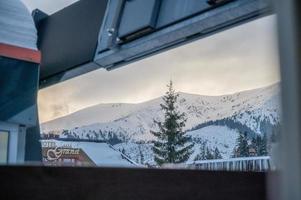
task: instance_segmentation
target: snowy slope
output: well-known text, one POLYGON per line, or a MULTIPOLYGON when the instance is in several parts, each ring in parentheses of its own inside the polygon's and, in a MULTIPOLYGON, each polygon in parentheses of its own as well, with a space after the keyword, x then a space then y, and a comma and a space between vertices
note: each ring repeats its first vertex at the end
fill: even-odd
POLYGON ((124 152, 129 158, 137 163, 155 165, 153 153, 152 149, 153 145, 152 143, 145 143, 141 144, 135 143, 121 143, 114 145, 114 148, 119 150, 120 152, 124 152))
POLYGON ((64 117, 62 117, 49 121, 46 123, 42 124, 43 131, 58 130, 65 129, 69 129, 86 125, 96 123, 103 123, 110 122, 115 120, 126 116, 135 110, 138 107, 134 104, 101 104, 93 106, 92 106, 79 111, 73 113, 64 117))
MULTIPOLYGON (((194 152, 190 157, 189 161, 192 161, 200 151, 201 142, 205 142, 208 147, 212 150, 217 147, 224 158, 229 158, 232 154, 236 139, 238 135, 238 131, 242 132, 241 128, 246 128, 254 134, 259 134, 271 132, 271 127, 279 125, 280 119, 280 102, 279 85, 277 84, 263 88, 241 92, 229 95, 217 96, 206 96, 183 93, 179 93, 178 105, 178 109, 186 114, 187 120, 185 129, 192 138, 195 143, 194 152)), ((154 165, 152 146, 152 141, 156 139, 149 131, 158 129, 152 120, 163 121, 163 114, 159 106, 162 101, 161 97, 139 104, 101 104, 87 108, 67 116, 42 124, 42 129, 44 133, 54 130, 58 130, 62 138, 105 140, 111 144, 115 144, 114 148, 126 154, 129 158, 138 163, 154 165), (63 129, 67 129, 62 133, 63 129)), ((91 146, 96 149, 90 152, 97 152, 96 147, 91 146)))
MULTIPOLYGON (((206 142, 206 146, 210 149, 212 150, 216 148, 216 146, 219 150, 223 158, 230 158, 233 152, 234 146, 235 148, 237 138, 239 134, 237 130, 229 129, 228 127, 224 126, 209 126, 204 128, 193 131, 187 132, 188 135, 192 137, 193 140, 200 140, 204 142, 206 142)), ((190 160, 193 160, 195 157, 199 152, 200 148, 200 144, 196 141, 194 148, 195 149, 193 154, 191 155, 190 160)))
MULTIPOLYGON (((223 158, 226 159, 230 158, 232 156, 233 150, 236 144, 236 140, 238 136, 237 130, 230 129, 224 126, 209 126, 198 130, 192 131, 187 132, 187 135, 191 136, 191 137, 195 144, 194 145, 193 153, 187 162, 193 161, 200 152, 201 144, 200 142, 205 142, 207 147, 211 150, 214 150, 217 146, 223 158)), ((133 160, 138 163, 145 164, 155 165, 154 157, 152 149, 153 145, 152 143, 145 143, 141 144, 131 142, 127 143, 120 143, 113 146, 120 151, 122 151, 127 155, 133 160)))
MULTIPOLYGON (((90 139, 109 139, 113 135, 121 140, 126 142, 131 141, 150 141, 155 139, 149 130, 157 130, 153 120, 155 119, 160 121, 163 120, 163 114, 159 106, 162 102, 161 97, 150 101, 138 104, 102 104, 82 110, 62 118, 42 124, 42 128, 43 132, 47 132, 51 130, 60 129, 69 129, 69 136, 90 139)), ((280 105, 279 94, 279 85, 277 84, 264 88, 241 92, 229 95, 219 96, 206 96, 184 93, 180 93, 178 104, 179 110, 185 113, 188 118, 185 129, 189 130, 200 124, 207 122, 221 119, 230 118, 247 126, 255 132, 260 134, 260 129, 261 121, 265 120, 274 125, 279 122, 280 105)))

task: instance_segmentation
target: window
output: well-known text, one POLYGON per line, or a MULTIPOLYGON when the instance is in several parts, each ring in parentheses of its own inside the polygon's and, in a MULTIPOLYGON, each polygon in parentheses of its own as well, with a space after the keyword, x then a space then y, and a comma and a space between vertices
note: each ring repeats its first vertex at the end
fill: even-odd
POLYGON ((213 170, 263 171, 275 168, 272 157, 278 145, 277 139, 280 131, 280 80, 276 41, 274 36, 275 16, 269 16, 228 30, 145 59, 112 71, 98 70, 42 90, 39 94, 39 105, 44 162, 48 165, 100 166, 137 167, 168 167, 213 170), (51 159, 46 158, 50 155, 51 159))

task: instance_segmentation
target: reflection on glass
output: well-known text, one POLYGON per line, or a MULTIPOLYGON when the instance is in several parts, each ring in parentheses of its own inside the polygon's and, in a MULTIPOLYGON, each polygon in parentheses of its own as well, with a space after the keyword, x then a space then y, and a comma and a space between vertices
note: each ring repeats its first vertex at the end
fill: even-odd
POLYGON ((270 16, 220 33, 112 71, 99 70, 43 90, 39 94, 43 155, 45 165, 148 167, 184 168, 214 170, 265 171, 274 167, 271 157, 276 146, 280 128, 280 81, 274 33, 275 23, 275 16, 270 16))
POLYGON ((7 163, 8 157, 8 149, 9 133, 6 131, 1 131, 0 129, 0 164, 4 164, 7 163))

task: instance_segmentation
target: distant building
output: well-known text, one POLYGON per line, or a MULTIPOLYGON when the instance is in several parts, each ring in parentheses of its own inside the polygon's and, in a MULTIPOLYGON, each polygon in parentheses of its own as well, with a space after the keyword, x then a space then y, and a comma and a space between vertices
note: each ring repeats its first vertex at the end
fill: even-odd
POLYGON ((253 157, 251 156, 257 156, 257 153, 255 148, 253 147, 249 147, 249 156, 253 157))
MULTIPOLYGON (((248 149, 248 153, 249 153, 248 157, 252 157, 257 156, 256 146, 255 148, 253 145, 249 145, 248 149)), ((233 155, 235 156, 232 156, 236 158, 240 157, 244 157, 246 156, 241 156, 240 152, 238 148, 235 148, 233 152, 234 152, 233 155)))
POLYGON ((130 159, 120 151, 116 150, 107 143, 99 142, 64 141, 54 140, 41 140, 42 146, 43 163, 46 165, 57 166, 104 166, 127 167, 134 167, 139 165, 130 159))
POLYGON ((90 157, 80 148, 74 148, 71 146, 63 146, 59 147, 42 147, 42 150, 43 162, 45 165, 56 166, 96 166, 96 165, 90 157))

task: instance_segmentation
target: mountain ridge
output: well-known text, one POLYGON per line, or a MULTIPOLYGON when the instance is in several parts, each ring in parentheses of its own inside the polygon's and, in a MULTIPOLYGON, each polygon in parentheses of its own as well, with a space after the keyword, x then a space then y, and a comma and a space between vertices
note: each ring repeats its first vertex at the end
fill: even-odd
MULTIPOLYGON (((84 110, 88 110, 99 107, 100 106, 113 106, 124 105, 133 106, 146 103, 149 102, 163 98, 160 96, 152 99, 136 103, 117 102, 115 103, 100 103, 93 105, 87 107, 68 114, 51 120, 43 122, 42 124, 45 124, 50 123, 54 121, 61 120, 71 115, 77 114, 83 111, 84 110)), ((188 95, 199 96, 204 98, 219 97, 229 96, 234 95, 238 93, 245 93, 260 89, 271 88, 269 87, 279 86, 280 83, 278 82, 262 87, 253 89, 249 89, 237 92, 230 93, 221 95, 204 95, 193 93, 185 92, 181 92, 181 91, 175 93, 182 95, 188 95)))
MULTIPOLYGON (((201 151, 204 144, 211 150, 218 148, 223 158, 230 158, 233 154, 237 138, 241 132, 247 132, 250 139, 257 135, 263 136, 265 133, 269 138, 279 130, 280 122, 280 90, 279 83, 257 89, 239 92, 231 95, 211 96, 200 95, 178 92, 179 96, 177 104, 178 110, 185 113, 187 118, 186 126, 183 128, 195 143, 194 152, 188 160, 193 161, 201 151)), ((155 165, 153 158, 152 145, 156 138, 151 134, 151 130, 158 130, 153 120, 164 121, 164 115, 160 107, 160 103, 162 103, 162 96, 139 104, 124 104, 120 103, 104 104, 99 104, 95 107, 90 107, 60 120, 52 121, 50 125, 46 123, 42 124, 42 134, 55 133, 61 138, 67 138, 75 141, 83 139, 93 141, 97 140, 104 141, 112 145, 138 163, 155 165)))
MULTIPOLYGON (((234 116, 243 123, 250 123, 250 118, 245 119, 245 112, 257 111, 256 117, 259 116, 270 115, 272 119, 270 120, 278 121, 278 116, 276 116, 280 109, 278 108, 279 84, 274 84, 267 87, 235 93, 231 95, 212 96, 200 95, 178 92, 179 96, 179 110, 186 113, 188 118, 187 129, 193 128, 193 127, 205 122, 234 116), (261 111, 263 107, 265 110, 261 111)), ((160 110, 160 103, 162 103, 162 96, 139 104, 125 104, 123 103, 101 104, 78 111, 65 117, 42 124, 42 131, 46 132, 55 130, 60 131, 63 129, 74 130, 79 128, 88 131, 89 127, 100 130, 104 129, 103 125, 108 127, 114 124, 114 126, 118 126, 118 132, 123 132, 126 130, 121 130, 129 127, 130 121, 132 126, 140 127, 142 130, 138 132, 148 131, 154 127, 152 123, 153 119, 162 120, 163 115, 160 110)), ((130 130, 131 126, 128 131, 133 131, 134 134, 138 130, 130 130)))

